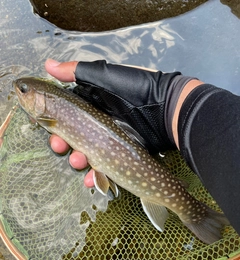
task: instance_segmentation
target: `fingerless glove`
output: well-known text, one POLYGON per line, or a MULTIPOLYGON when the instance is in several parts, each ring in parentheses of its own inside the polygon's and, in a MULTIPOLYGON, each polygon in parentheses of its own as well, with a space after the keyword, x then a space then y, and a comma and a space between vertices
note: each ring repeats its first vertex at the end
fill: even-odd
POLYGON ((178 94, 173 94, 175 88, 180 90, 191 78, 182 76, 180 72, 168 73, 164 73, 160 71, 155 72, 119 65, 107 64, 104 60, 92 62, 79 62, 75 71, 76 83, 79 84, 74 90, 75 93, 110 115, 114 117, 126 131, 135 136, 142 145, 152 154, 165 151, 165 150, 175 148, 171 128, 171 119, 176 102, 172 101, 178 98, 178 94), (170 110, 170 116, 167 115, 170 110))

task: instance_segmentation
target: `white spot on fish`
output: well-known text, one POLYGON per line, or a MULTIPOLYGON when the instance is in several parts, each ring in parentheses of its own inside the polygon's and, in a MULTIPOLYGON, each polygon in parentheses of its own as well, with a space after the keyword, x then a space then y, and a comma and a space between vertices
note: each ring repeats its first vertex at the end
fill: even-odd
POLYGON ((126 173, 127 176, 130 176, 131 174, 130 170, 129 172, 128 170, 126 173))
POLYGON ((114 161, 116 165, 119 165, 120 161, 119 163, 119 160, 115 159, 114 161))

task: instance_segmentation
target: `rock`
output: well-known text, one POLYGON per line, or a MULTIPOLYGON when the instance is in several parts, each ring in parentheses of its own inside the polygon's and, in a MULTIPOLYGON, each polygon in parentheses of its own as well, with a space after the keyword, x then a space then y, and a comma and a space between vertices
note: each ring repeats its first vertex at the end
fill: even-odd
POLYGON ((208 0, 196 0, 186 1, 178 0, 172 1, 162 0, 156 1, 148 0, 150 1, 142 0, 140 1, 136 0, 128 1, 130 0, 123 0, 119 1, 115 0, 90 0, 86 1, 82 0, 58 0, 60 1, 52 0, 30 0, 34 8, 34 12, 62 29, 82 31, 90 31, 94 32, 111 30, 123 27, 161 20, 162 19, 179 15, 190 10, 207 1, 208 0))

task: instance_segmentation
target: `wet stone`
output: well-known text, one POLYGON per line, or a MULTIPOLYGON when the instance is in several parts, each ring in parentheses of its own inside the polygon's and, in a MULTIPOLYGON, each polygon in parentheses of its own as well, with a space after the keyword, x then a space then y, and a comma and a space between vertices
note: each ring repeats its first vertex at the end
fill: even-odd
POLYGON ((99 31, 105 31, 149 22, 152 22, 179 15, 195 8, 207 0, 200 0, 182 1, 178 0, 172 1, 161 0, 159 1, 131 1, 125 0, 121 1, 111 0, 113 1, 91 0, 87 1, 75 0, 61 0, 63 1, 48 0, 44 1, 40 0, 31 0, 34 10, 34 11, 44 18, 61 28, 69 30, 88 31, 96 32, 99 31))

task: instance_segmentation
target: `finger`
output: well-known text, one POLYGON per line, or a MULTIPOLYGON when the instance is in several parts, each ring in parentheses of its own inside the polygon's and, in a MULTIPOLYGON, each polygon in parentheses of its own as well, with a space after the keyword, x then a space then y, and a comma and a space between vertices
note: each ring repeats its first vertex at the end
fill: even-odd
POLYGON ((84 169, 84 168, 88 166, 88 164, 86 156, 82 153, 74 150, 70 156, 69 157, 69 162, 72 167, 78 170, 84 169))
POLYGON ((76 81, 75 77, 75 73, 76 67, 78 63, 77 61, 63 62, 61 63, 52 59, 47 59, 45 63, 45 68, 48 73, 61 81, 66 82, 71 82, 76 81))
POLYGON ((58 136, 54 134, 50 136, 49 140, 52 150, 57 153, 62 154, 67 152, 70 148, 70 146, 62 139, 58 136))
POLYGON ((93 175, 94 170, 92 168, 86 175, 84 179, 84 185, 89 188, 95 187, 94 186, 93 175))

